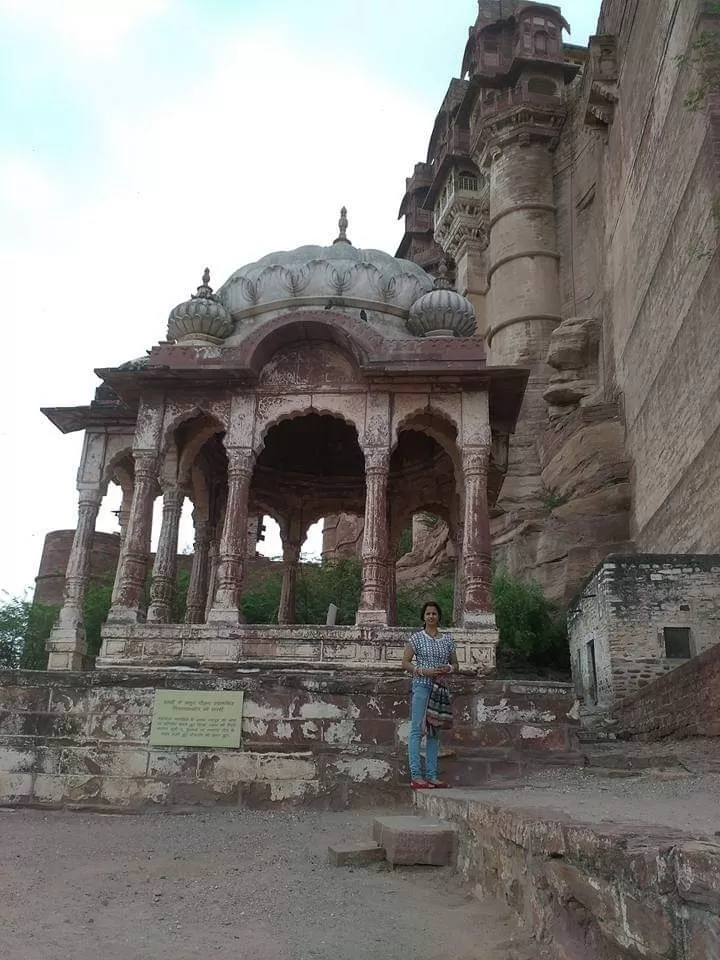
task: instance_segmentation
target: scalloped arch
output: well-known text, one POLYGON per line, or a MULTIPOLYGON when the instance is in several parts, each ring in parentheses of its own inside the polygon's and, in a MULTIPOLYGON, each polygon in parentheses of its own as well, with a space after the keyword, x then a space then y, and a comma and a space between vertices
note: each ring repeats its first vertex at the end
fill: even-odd
POLYGON ((362 427, 348 415, 347 410, 333 406, 331 398, 323 397, 323 402, 321 406, 316 406, 312 403, 284 410, 261 424, 256 423, 256 438, 253 449, 257 459, 265 446, 265 439, 272 428, 285 421, 299 419, 312 414, 331 416, 342 421, 354 429, 359 449, 364 454, 361 442, 362 432, 362 427))

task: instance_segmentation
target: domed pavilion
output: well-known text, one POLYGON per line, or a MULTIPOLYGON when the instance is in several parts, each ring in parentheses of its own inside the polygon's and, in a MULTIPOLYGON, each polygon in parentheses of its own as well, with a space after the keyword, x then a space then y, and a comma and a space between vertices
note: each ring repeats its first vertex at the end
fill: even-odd
POLYGON ((48 644, 50 670, 80 669, 86 650, 82 611, 97 513, 110 481, 122 487, 120 558, 97 667, 199 666, 212 668, 253 661, 397 665, 407 631, 395 626, 395 559, 401 534, 416 513, 427 510, 447 521, 457 561, 454 633, 462 666, 483 671, 492 668, 497 637, 489 587, 491 563, 489 512, 498 496, 506 466, 509 434, 513 431, 525 388, 526 370, 488 366, 471 303, 453 290, 443 270, 435 280, 415 263, 350 244, 344 208, 334 244, 273 253, 236 271, 214 292, 206 269, 196 293, 170 311, 166 337, 139 360, 96 371, 102 382, 89 406, 43 410, 61 432, 85 431, 78 481, 79 517, 67 571, 64 605, 48 644), (355 626, 295 625, 295 588, 301 545, 312 522, 340 513, 363 516, 362 593, 355 626), (283 544, 284 578, 278 625, 243 624, 240 607, 248 555, 249 520, 266 514, 278 520, 283 544), (184 623, 171 623, 181 511, 187 498, 193 505, 194 550, 184 623), (150 570, 153 505, 162 496, 162 519, 155 559, 150 570), (150 575, 149 604, 142 598, 150 575))

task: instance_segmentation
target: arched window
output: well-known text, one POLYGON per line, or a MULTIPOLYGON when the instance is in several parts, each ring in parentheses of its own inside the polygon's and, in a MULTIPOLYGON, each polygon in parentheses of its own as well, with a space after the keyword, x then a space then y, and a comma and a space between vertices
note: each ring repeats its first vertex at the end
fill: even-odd
POLYGON ((461 171, 458 176, 458 186, 460 190, 473 192, 477 192, 479 187, 479 183, 477 175, 468 171, 461 171))

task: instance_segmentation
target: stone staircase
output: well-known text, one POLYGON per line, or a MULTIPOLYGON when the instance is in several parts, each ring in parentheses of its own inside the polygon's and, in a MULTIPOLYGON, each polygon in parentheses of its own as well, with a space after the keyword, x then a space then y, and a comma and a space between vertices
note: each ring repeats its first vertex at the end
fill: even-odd
POLYGON ((434 818, 412 815, 381 816, 373 821, 373 841, 366 843, 349 843, 330 846, 328 852, 329 864, 336 866, 360 866, 386 860, 391 866, 406 865, 450 866, 455 862, 457 847, 457 825, 434 818))

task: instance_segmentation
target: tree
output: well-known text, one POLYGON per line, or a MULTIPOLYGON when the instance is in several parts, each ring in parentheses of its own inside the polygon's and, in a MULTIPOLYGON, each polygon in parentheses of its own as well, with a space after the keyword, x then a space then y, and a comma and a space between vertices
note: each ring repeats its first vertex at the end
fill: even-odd
POLYGON ((0 603, 0 669, 44 669, 46 663, 45 642, 49 634, 58 611, 57 607, 34 604, 25 598, 15 597, 7 597, 6 601, 0 603))
POLYGON ((526 666, 537 668, 557 668, 565 670, 569 667, 569 651, 566 620, 563 611, 544 596, 540 587, 536 582, 525 582, 514 579, 505 571, 499 570, 493 575, 492 590, 496 619, 499 635, 498 658, 507 665, 519 668, 526 666))

